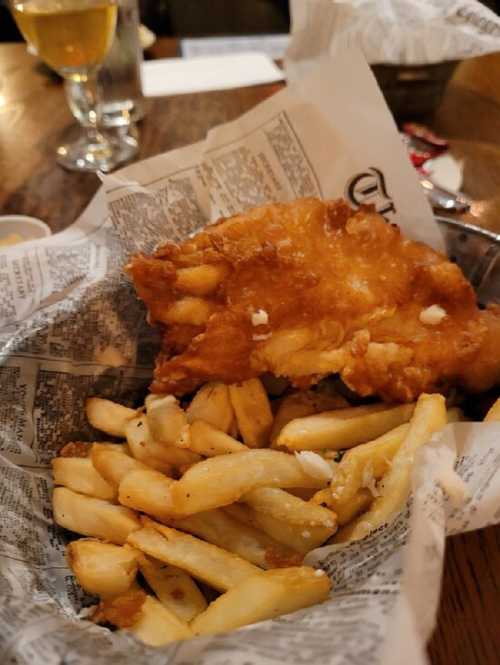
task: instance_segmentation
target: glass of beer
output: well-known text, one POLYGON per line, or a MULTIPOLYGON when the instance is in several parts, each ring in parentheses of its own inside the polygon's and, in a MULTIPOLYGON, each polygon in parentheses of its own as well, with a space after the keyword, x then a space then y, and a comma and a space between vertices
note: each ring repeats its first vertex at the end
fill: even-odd
POLYGON ((12 12, 18 26, 26 40, 33 46, 42 60, 64 78, 68 86, 75 82, 79 83, 82 93, 80 99, 85 108, 75 115, 84 128, 84 133, 76 142, 58 147, 58 162, 67 169, 81 171, 98 171, 109 172, 119 164, 131 158, 137 151, 137 141, 128 135, 113 136, 105 134, 101 129, 101 111, 98 82, 98 71, 112 44, 115 31, 117 11, 116 0, 11 0, 12 12))

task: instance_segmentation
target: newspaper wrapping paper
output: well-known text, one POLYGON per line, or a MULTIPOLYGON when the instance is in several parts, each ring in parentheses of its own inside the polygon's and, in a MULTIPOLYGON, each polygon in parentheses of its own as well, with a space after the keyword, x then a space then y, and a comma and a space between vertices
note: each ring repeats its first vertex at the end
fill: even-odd
POLYGON ((500 50, 500 17, 476 0, 342 0, 291 0, 292 25, 291 30, 291 41, 286 53, 287 59, 299 62, 306 67, 307 61, 323 54, 354 44, 361 49, 370 64, 422 65, 471 58, 500 50))
POLYGON ((440 247, 442 242, 369 70, 356 52, 346 52, 297 89, 279 93, 236 122, 214 129, 205 141, 128 168, 104 181, 113 221, 108 220, 102 190, 76 224, 61 235, 0 253, 1 313, 0 346, 1 425, 0 488, 3 511, 0 527, 0 662, 4 665, 199 665, 265 665, 319 663, 327 665, 397 663, 417 664, 425 663, 424 644, 434 623, 445 535, 495 523, 500 520, 500 455, 494 448, 500 432, 499 424, 461 424, 447 427, 440 441, 425 447, 416 466, 414 498, 396 520, 359 543, 345 547, 326 547, 311 554, 308 561, 324 568, 334 581, 335 595, 324 604, 224 635, 180 643, 158 650, 145 647, 126 633, 109 631, 80 618, 94 601, 80 590, 65 563, 64 547, 70 536, 52 523, 49 461, 68 440, 94 440, 100 436, 84 420, 84 399, 90 395, 106 396, 126 404, 139 403, 149 381, 157 340, 145 321, 145 311, 121 271, 130 251, 149 248, 167 238, 183 238, 216 216, 273 198, 290 199, 300 195, 334 196, 351 193, 351 202, 372 200, 390 221, 397 221, 409 235, 440 247), (460 484, 453 473, 456 446, 459 456, 456 470, 467 486, 466 504, 453 506, 442 487, 460 495, 460 484), (117 368, 105 363, 108 349, 118 349, 123 360, 117 368))

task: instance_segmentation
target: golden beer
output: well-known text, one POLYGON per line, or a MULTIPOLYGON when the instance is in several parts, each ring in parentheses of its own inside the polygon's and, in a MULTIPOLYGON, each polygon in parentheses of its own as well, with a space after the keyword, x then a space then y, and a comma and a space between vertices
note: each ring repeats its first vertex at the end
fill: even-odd
POLYGON ((27 0, 22 2, 18 1, 13 3, 13 11, 15 19, 25 39, 35 47, 40 58, 57 71, 69 77, 89 70, 102 62, 107 54, 113 40, 116 20, 117 6, 106 0, 27 0))

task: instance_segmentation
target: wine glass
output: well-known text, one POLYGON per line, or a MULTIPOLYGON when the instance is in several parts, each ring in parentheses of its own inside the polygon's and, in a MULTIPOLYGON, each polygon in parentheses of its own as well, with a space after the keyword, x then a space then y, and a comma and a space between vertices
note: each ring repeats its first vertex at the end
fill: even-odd
POLYGON ((76 142, 61 146, 57 149, 58 163, 69 170, 109 172, 119 164, 128 160, 136 154, 138 149, 137 141, 129 135, 110 136, 101 131, 101 115, 97 77, 98 71, 113 42, 117 13, 116 0, 11 0, 11 7, 14 18, 25 39, 37 52, 40 58, 64 78, 67 89, 78 82, 81 96, 78 114, 70 102, 70 109, 84 128, 84 133, 76 142))

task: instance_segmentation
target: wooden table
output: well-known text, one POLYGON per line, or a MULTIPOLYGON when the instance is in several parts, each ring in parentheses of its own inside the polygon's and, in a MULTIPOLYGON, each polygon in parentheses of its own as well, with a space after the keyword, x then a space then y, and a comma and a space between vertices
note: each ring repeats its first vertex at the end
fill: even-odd
MULTIPOLYGON (((19 213, 41 217, 56 231, 63 229, 75 219, 100 185, 95 175, 67 173, 55 164, 55 148, 73 122, 65 100, 61 83, 46 76, 22 44, 7 44, 0 47, 0 214, 19 213)), ((451 538, 447 547, 443 591, 438 628, 429 646, 433 665, 496 665, 500 660, 500 526, 451 538)), ((465 161, 465 191, 475 199, 468 220, 500 233, 500 54, 475 60, 460 66, 449 86, 435 120, 435 126, 442 134, 451 138, 453 152, 465 161)), ((201 139, 210 127, 234 119, 277 90, 281 85, 268 85, 234 90, 155 99, 149 102, 149 112, 141 126, 141 158, 182 146, 201 139)), ((175 55, 176 43, 172 40, 160 40, 153 50, 153 57, 175 55)))

